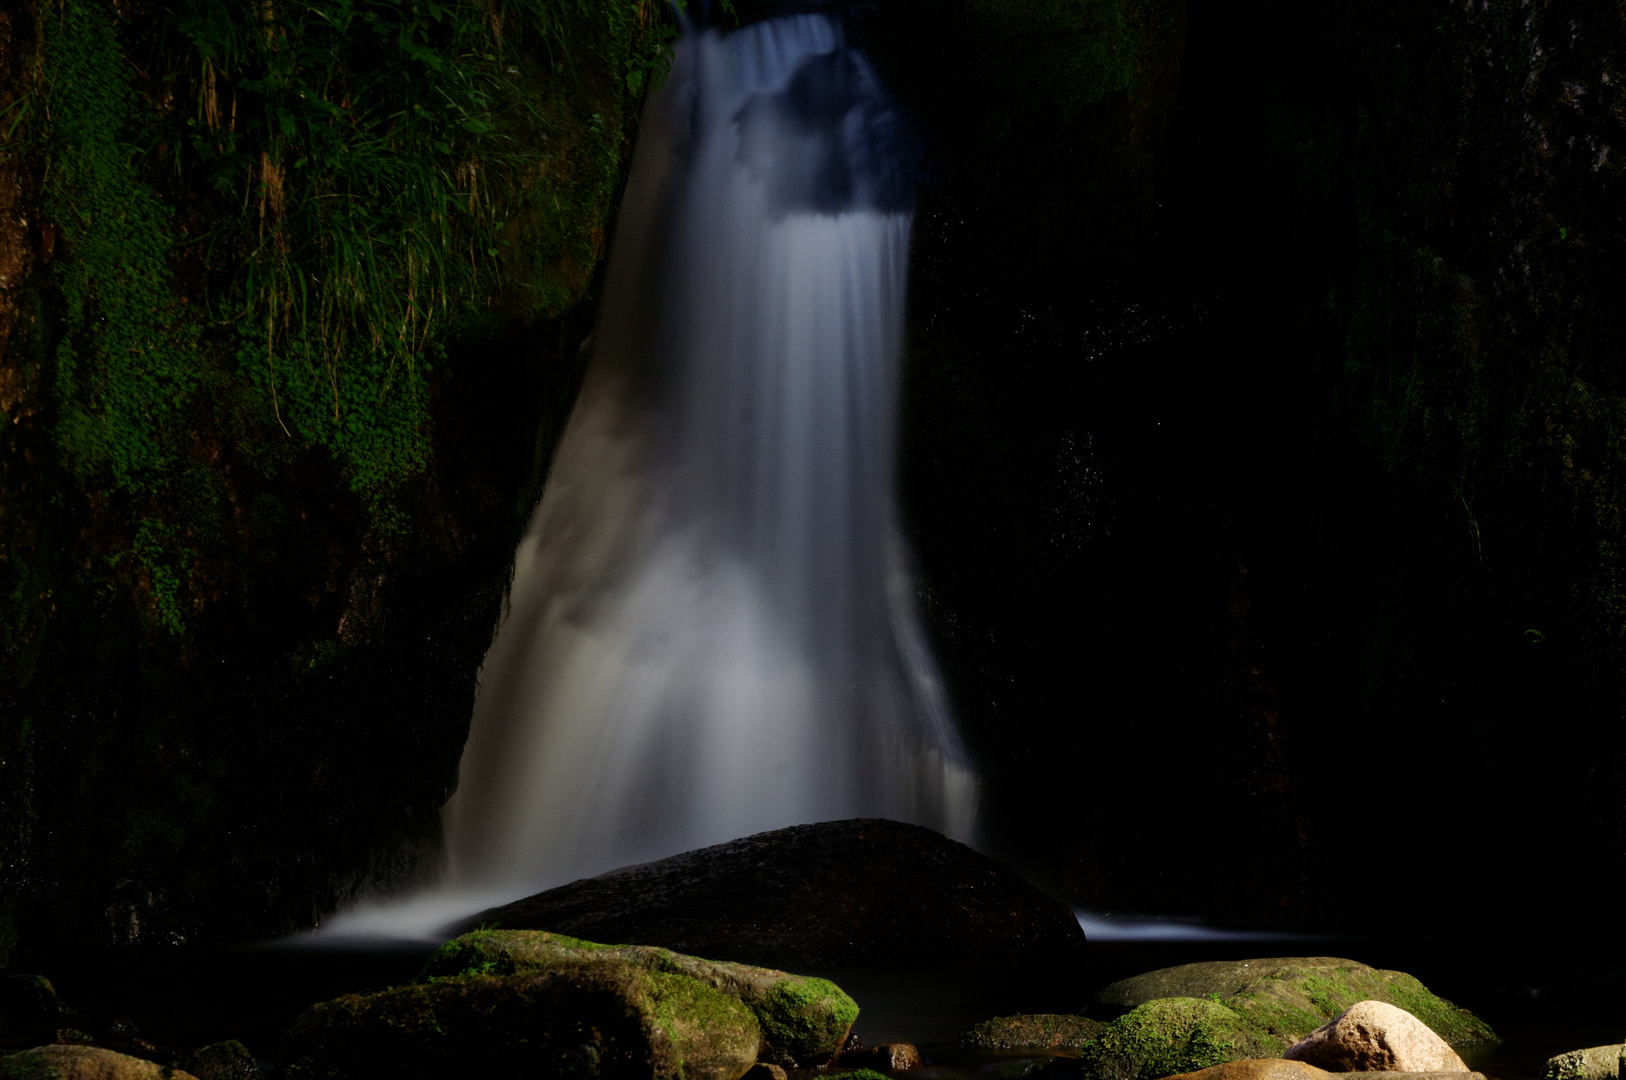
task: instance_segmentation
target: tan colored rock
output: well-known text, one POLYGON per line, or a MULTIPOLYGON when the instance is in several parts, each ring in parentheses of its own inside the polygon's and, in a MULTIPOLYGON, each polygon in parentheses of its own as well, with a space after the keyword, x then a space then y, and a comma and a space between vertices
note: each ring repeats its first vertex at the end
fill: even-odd
POLYGON ((1544 1070, 1544 1080, 1619 1080, 1623 1071, 1623 1064, 1626 1060, 1626 1044, 1613 1044, 1572 1051, 1555 1056, 1547 1061, 1544 1070))
POLYGON ((153 1062, 100 1048, 77 1045, 50 1045, 0 1057, 0 1080, 196 1080, 191 1074, 161 1066, 153 1062))
MULTIPOLYGON (((1334 1080, 1335 1074, 1301 1062, 1282 1059, 1251 1059, 1227 1063, 1201 1070, 1171 1077, 1166 1080, 1334 1080)), ((1362 1073, 1361 1080, 1486 1080, 1483 1074, 1476 1072, 1406 1072, 1375 1071, 1362 1073)))
POLYGON ((1196 1071, 1177 1075, 1168 1080, 1330 1080, 1330 1075, 1326 1071, 1299 1061, 1292 1061, 1276 1058, 1238 1060, 1196 1071))
POLYGON ((747 1072, 742 1080, 787 1080, 787 1073, 785 1069, 777 1064, 765 1062, 758 1062, 747 1072))
POLYGON ((1469 1072, 1466 1065, 1444 1040, 1419 1019, 1402 1008, 1380 1001, 1366 1000, 1353 1005, 1286 1051, 1283 1057, 1334 1072, 1469 1072))

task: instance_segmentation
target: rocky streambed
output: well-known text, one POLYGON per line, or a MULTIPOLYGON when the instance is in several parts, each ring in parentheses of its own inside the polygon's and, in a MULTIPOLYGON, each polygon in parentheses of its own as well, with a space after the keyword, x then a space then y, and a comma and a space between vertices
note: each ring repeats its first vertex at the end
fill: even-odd
POLYGON ((1195 1074, 1205 1080, 1325 1080, 1332 1073, 1365 1073, 1363 1080, 1619 1080, 1626 1017, 1619 995, 1544 1014, 1531 1008, 1551 986, 1531 984, 1522 1000, 1505 989, 1530 981, 1523 971, 1486 982, 1483 963, 1470 979, 1422 942, 1364 942, 1376 955, 1408 950, 1431 971, 1453 972, 1452 1002, 1406 971, 1334 956, 1215 958, 1243 941, 1084 945, 1076 919, 1016 874, 926 830, 880 822, 847 822, 785 830, 582 882, 482 916, 483 925, 432 949, 296 950, 158 954, 36 955, 47 975, 11 973, 0 984, 0 1078, 130 1080, 152 1077, 210 1080, 322 1080, 467 1076, 617 1077, 680 1080, 1150 1080, 1195 1074), (611 943, 518 923, 568 921, 572 928, 613 919, 622 940, 611 943), (706 938, 702 956, 647 939, 706 938), (1110 978, 1182 952, 1193 960, 1110 978), (814 958, 808 966, 769 963, 777 956, 814 958), (1000 939, 1022 962, 1001 963, 1000 939), (846 920, 854 951, 839 948, 846 920))

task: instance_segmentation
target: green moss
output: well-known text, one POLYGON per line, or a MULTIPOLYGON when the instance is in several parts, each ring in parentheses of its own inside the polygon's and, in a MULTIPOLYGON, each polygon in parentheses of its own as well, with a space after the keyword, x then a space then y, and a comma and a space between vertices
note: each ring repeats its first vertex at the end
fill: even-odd
POLYGON ((1081 1049, 1080 1060, 1084 1073, 1094 1080, 1148 1080, 1197 1070, 1239 1059, 1280 1056, 1288 1044, 1258 1028, 1242 1015, 1218 1003, 1199 998, 1172 998, 1152 1001, 1139 1006, 1109 1025, 1081 1049))
POLYGON ((853 1080, 891 1080, 884 1073, 868 1068, 860 1068, 855 1070, 831 1072, 827 1074, 833 1080, 838 1077, 847 1077, 853 1080))
POLYGON ((114 485, 133 490, 150 489, 173 459, 181 414, 199 381, 198 325, 170 288, 171 210, 136 171, 137 148, 128 141, 135 99, 130 86, 131 72, 117 41, 110 11, 82 0, 69 0, 47 21, 46 84, 50 89, 50 159, 43 206, 59 231, 65 251, 55 271, 63 302, 66 332, 55 350, 55 391, 60 403, 56 437, 64 458, 81 476, 106 475, 114 485))
POLYGON ((740 964, 710 961, 655 947, 602 945, 549 932, 517 930, 481 930, 460 936, 439 948, 419 975, 420 982, 474 975, 504 976, 587 965, 678 975, 697 981, 739 1002, 752 1013, 763 1037, 762 1055, 774 1062, 816 1064, 829 1059, 844 1042, 859 1011, 857 1003, 830 981, 740 964))
POLYGON ((766 994, 751 1002, 761 1024, 767 1042, 798 1060, 815 1060, 830 1047, 840 1047, 859 1013, 858 1004, 831 981, 814 977, 799 977, 775 982, 766 994))

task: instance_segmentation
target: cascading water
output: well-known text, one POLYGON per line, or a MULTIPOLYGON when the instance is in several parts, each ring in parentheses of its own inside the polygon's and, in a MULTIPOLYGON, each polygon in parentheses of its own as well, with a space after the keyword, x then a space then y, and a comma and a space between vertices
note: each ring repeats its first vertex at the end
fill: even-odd
POLYGON ((975 787, 920 628, 892 498, 894 423, 911 207, 903 133, 865 58, 845 46, 839 20, 807 13, 721 33, 688 31, 677 46, 672 74, 646 107, 585 383, 517 563, 509 610, 486 661, 456 793, 445 809, 445 880, 416 899, 354 911, 329 925, 340 933, 421 933, 490 904, 594 873, 785 825, 863 815, 917 821, 965 839, 974 813, 975 787))

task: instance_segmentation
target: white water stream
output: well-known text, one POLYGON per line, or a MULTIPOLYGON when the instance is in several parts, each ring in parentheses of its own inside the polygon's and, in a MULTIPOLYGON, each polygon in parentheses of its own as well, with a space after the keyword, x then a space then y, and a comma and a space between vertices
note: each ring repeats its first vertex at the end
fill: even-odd
POLYGON ((509 609, 486 661, 457 789, 444 811, 446 865, 441 883, 410 898, 365 904, 323 928, 339 935, 422 935, 487 906, 591 874, 790 824, 859 816, 896 817, 968 839, 976 793, 919 620, 892 497, 896 401, 911 212, 898 122, 862 56, 845 48, 837 20, 802 14, 736 30, 685 33, 666 83, 647 105, 613 250, 589 373, 518 558, 509 609))

